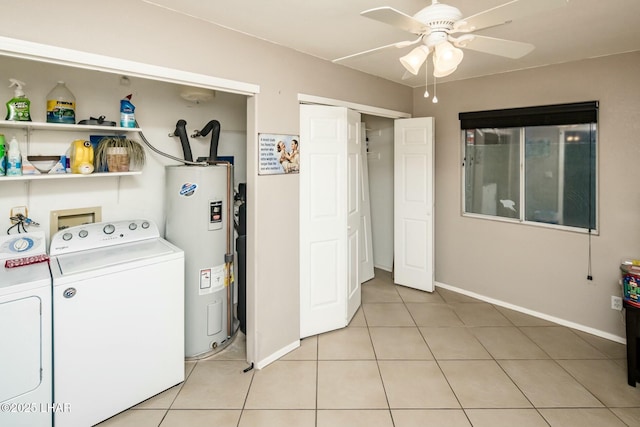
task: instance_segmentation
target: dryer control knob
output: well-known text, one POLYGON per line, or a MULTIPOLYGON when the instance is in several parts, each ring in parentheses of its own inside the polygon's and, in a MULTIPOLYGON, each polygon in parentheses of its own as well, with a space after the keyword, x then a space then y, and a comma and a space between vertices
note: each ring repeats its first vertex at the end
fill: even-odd
POLYGON ((72 237, 72 233, 67 233, 69 232, 62 234, 62 238, 64 241, 68 241, 71 240, 73 236, 72 237))
POLYGON ((23 252, 29 249, 33 246, 34 243, 32 239, 27 238, 19 238, 14 241, 11 248, 17 252, 23 252))
POLYGON ((79 233, 79 237, 82 238, 86 238, 88 235, 88 231, 86 230, 81 230, 79 233))
POLYGON ((128 228, 130 229, 128 230, 132 230, 132 231, 137 229, 137 224, 133 222, 134 223, 130 223, 128 228))
POLYGON ((142 228, 145 229, 149 228, 150 226, 149 222, 145 221, 142 224, 142 228))
POLYGON ((115 226, 111 224, 108 224, 104 226, 103 231, 106 234, 112 234, 115 230, 115 226))

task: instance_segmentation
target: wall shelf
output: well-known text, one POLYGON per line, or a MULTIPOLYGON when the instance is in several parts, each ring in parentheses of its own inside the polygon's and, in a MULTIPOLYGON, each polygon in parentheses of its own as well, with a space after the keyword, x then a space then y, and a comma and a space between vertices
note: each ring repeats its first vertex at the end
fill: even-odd
POLYGON ((96 131, 115 133, 139 132, 141 128, 128 128, 113 126, 90 125, 70 124, 64 124, 30 121, 14 121, 0 120, 0 128, 17 128, 31 130, 44 130, 65 131, 69 132, 74 131, 79 132, 96 131))
MULTIPOLYGON (((31 143, 30 135, 32 130, 44 130, 68 132, 85 132, 98 131, 102 134, 123 134, 131 132, 140 132, 141 128, 129 128, 112 126, 90 125, 52 123, 32 121, 14 121, 0 120, 0 128, 12 128, 25 129, 27 132, 27 146, 31 143)), ((0 181, 27 181, 40 180, 63 179, 93 178, 98 177, 112 177, 140 175, 142 171, 131 171, 127 172, 103 172, 88 174, 73 174, 69 173, 63 174, 33 174, 14 176, 0 176, 0 181)), ((9 141, 4 141, 7 145, 9 141)))
POLYGON ((0 182, 7 181, 27 181, 40 180, 63 179, 81 179, 88 178, 111 177, 131 176, 140 175, 143 171, 131 171, 127 172, 103 172, 88 174, 75 174, 71 173, 59 174, 34 174, 15 176, 0 176, 0 182))

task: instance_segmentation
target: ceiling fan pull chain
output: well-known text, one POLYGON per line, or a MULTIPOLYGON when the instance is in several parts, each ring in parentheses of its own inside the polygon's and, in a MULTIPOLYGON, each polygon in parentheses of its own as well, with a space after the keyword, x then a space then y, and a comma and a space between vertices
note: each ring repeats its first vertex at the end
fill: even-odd
POLYGON ((428 86, 428 61, 425 61, 425 87, 424 98, 428 98, 429 97, 428 86))
POLYGON ((438 103, 437 93, 436 84, 437 78, 434 74, 434 95, 432 99, 433 104, 438 103))

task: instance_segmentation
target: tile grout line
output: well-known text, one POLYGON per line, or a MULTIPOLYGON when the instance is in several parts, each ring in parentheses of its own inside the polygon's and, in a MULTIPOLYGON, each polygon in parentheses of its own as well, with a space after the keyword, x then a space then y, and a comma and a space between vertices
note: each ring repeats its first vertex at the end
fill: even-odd
MULTIPOLYGON (((366 315, 363 308, 363 315, 365 319, 365 323, 367 326, 367 331, 372 348, 374 355, 378 372, 382 386, 385 396, 385 401, 386 399, 389 414, 393 427, 395 427, 395 422, 391 408, 389 397, 387 391, 381 371, 378 355, 375 348, 371 334, 371 329, 366 318, 366 315)), ((400 298, 402 297, 398 294, 400 298)))

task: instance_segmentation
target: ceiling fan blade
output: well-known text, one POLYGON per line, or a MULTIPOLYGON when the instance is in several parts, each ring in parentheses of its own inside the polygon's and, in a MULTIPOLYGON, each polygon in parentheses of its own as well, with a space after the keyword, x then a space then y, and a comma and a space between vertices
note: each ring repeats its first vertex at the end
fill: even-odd
POLYGON ((415 34, 422 34, 429 31, 429 27, 412 17, 391 7, 386 6, 372 9, 361 12, 362 16, 379 21, 415 34))
POLYGON ((454 45, 460 47, 481 52, 505 57, 513 59, 520 58, 531 52, 535 47, 534 45, 527 43, 476 35, 477 34, 465 35, 454 41, 454 45))
POLYGON ((339 58, 332 60, 333 64, 344 60, 366 55, 382 50, 392 47, 401 48, 410 46, 415 44, 422 40, 422 35, 416 39, 398 42, 391 44, 382 46, 352 54, 339 58))
POLYGON ((566 5, 569 0, 513 0, 506 3, 462 19, 455 24, 452 32, 469 32, 508 23, 512 20, 561 7, 566 5))

